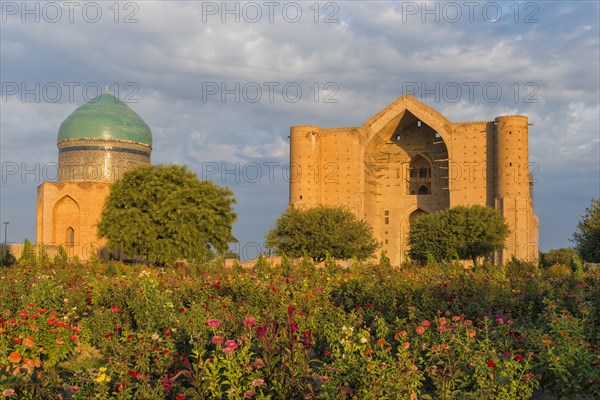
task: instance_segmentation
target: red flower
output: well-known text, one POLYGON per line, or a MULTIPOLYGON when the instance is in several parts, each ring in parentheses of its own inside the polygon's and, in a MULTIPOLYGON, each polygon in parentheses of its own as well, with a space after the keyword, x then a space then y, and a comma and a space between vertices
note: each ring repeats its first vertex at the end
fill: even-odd
POLYGON ((117 313, 121 312, 121 309, 117 306, 111 306, 111 310, 113 313, 117 313))
POLYGON ((519 354, 518 354, 515 356, 515 360, 520 362, 521 361, 523 360, 523 356, 519 354))
POLYGON ((187 310, 183 307, 181 307, 178 309, 180 313, 182 313, 186 311, 187 310))
POLYGON ((72 341, 76 341, 78 338, 78 336, 76 335, 72 335, 68 338, 72 341))
POLYGON ((261 326, 259 326, 256 330, 257 334, 259 338, 265 338, 267 335, 267 326, 265 325, 261 326))
POLYGON ((50 318, 48 318, 47 322, 48 326, 55 326, 57 322, 57 319, 52 317, 50 318))
POLYGON ((141 376, 141 373, 136 371, 130 370, 128 373, 128 375, 132 377, 137 379, 138 378, 141 376))
POLYGON ((288 308, 288 315, 290 318, 293 314, 296 308, 295 306, 291 305, 288 308))
POLYGON ((254 318, 249 317, 244 319, 243 324, 246 327, 251 327, 255 326, 257 322, 255 318, 254 318))
POLYGON ((108 338, 107 339, 112 337, 114 335, 111 333, 109 333, 105 335, 104 338, 108 338))
POLYGON ((16 337, 18 338, 13 339, 13 343, 16 344, 20 344, 22 342, 22 338, 20 337, 16 337))
POLYGON ((494 361, 490 360, 488 360, 487 363, 488 367, 492 368, 496 366, 495 365, 494 361))

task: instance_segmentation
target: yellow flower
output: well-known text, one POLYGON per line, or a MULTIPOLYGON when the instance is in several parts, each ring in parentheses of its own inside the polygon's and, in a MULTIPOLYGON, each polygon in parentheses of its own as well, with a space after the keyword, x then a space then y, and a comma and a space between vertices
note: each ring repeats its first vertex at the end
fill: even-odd
POLYGON ((96 382, 97 382, 101 383, 105 381, 106 377, 107 376, 103 374, 101 375, 97 378, 96 377, 96 382))
POLYGON ((107 370, 107 368, 105 367, 100 367, 99 370, 101 372, 106 372, 107 370))

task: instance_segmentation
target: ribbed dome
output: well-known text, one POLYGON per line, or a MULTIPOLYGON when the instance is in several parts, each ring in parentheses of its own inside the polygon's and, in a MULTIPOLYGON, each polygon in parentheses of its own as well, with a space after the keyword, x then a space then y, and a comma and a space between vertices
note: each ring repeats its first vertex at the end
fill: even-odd
POLYGON ((152 146, 152 135, 149 126, 128 106, 117 98, 106 93, 97 97, 86 104, 79 107, 64 120, 59 129, 58 136, 58 142, 73 139, 94 139, 124 141, 138 143, 152 146))

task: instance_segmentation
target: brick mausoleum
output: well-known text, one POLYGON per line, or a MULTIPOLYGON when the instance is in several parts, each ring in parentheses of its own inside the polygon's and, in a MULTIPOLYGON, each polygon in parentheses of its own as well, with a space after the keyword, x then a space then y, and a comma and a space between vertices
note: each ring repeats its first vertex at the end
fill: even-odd
POLYGON ((511 231, 504 249, 494 256, 495 261, 504 263, 514 255, 521 259, 538 260, 538 217, 533 213, 532 187, 528 158, 528 118, 524 116, 500 116, 491 121, 463 122, 451 122, 438 112, 409 95, 403 95, 359 127, 327 128, 309 125, 291 126, 290 143, 291 176, 289 205, 293 207, 309 207, 319 204, 347 206, 355 215, 371 224, 376 238, 383 243, 383 249, 394 266, 406 259, 408 231, 413 218, 422 213, 428 213, 454 206, 478 204, 495 208, 503 215, 511 231))

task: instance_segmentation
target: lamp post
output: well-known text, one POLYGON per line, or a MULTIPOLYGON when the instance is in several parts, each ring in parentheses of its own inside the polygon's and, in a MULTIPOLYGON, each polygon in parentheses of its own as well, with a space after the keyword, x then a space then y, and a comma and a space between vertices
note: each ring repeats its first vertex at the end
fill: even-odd
MULTIPOLYGON (((7 238, 7 227, 10 222, 8 221, 4 221, 3 223, 5 228, 4 231, 5 235, 4 239, 4 243, 2 255, 3 259, 8 255, 7 238)), ((4 264, 4 260, 2 260, 3 262, 4 264)))

